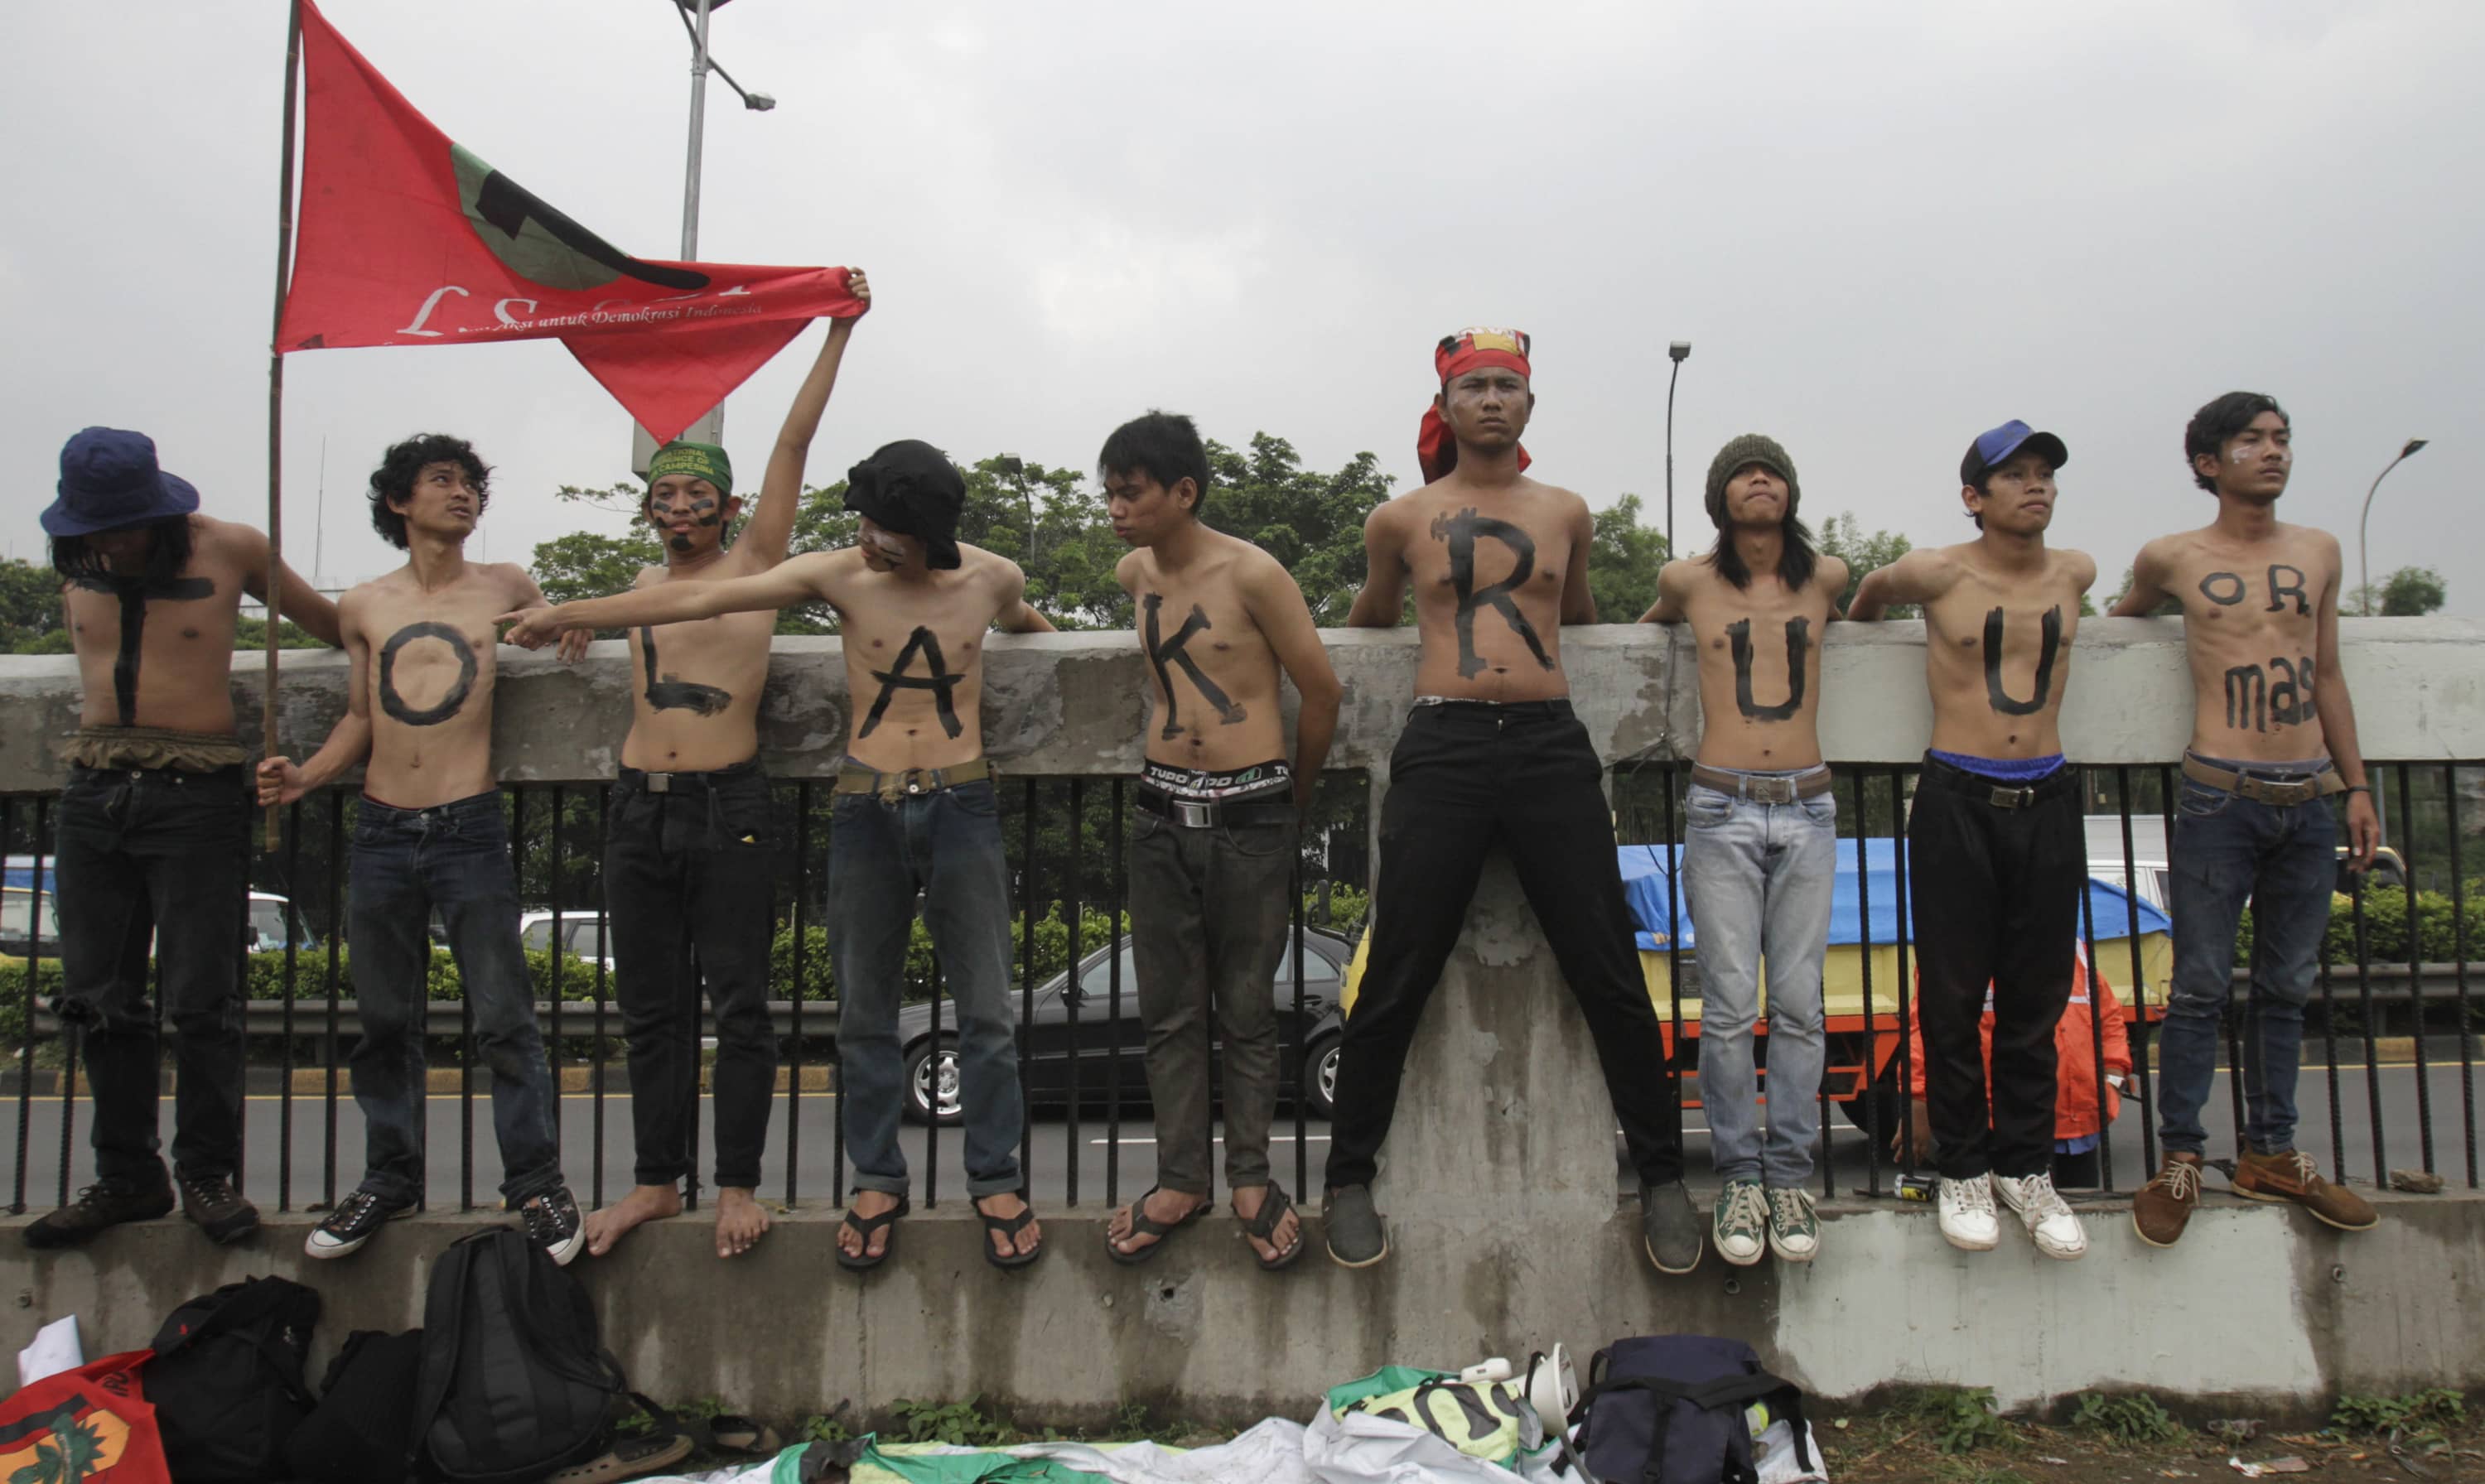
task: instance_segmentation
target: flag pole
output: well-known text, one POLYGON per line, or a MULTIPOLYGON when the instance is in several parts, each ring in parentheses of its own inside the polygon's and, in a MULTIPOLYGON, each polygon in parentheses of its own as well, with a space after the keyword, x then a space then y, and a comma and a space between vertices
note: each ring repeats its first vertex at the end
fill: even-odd
MULTIPOLYGON (((294 221, 294 164, 301 28, 301 0, 290 0, 283 109, 279 216, 274 306, 272 313, 268 431, 268 501, 267 531, 270 553, 265 586, 266 640, 262 730, 263 757, 280 756, 278 704, 282 576, 282 435, 284 353, 278 341, 287 288, 294 221)), ((273 853, 280 846, 281 805, 270 805, 264 819, 264 849, 273 853)))

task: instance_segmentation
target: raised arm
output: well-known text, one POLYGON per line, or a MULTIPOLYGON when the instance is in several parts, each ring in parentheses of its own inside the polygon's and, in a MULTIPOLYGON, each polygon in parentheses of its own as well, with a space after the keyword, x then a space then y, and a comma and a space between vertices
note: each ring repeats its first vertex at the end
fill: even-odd
POLYGON ((2173 596, 2165 589, 2169 577, 2169 564, 2159 542, 2151 541, 2143 547, 2133 562, 2131 587, 2109 608, 2107 616, 2127 617, 2147 617, 2173 596))
MULTIPOLYGON (((290 622, 328 645, 341 644, 337 606, 287 565, 278 562, 279 620, 290 622)), ((242 532, 248 551, 243 586, 247 593, 265 602, 269 587, 268 575, 271 548, 264 534, 251 526, 231 527, 242 532)))
POLYGON ((835 553, 810 553, 785 561, 765 572, 727 580, 666 582, 605 597, 549 606, 526 606, 501 616, 513 626, 505 636, 511 642, 536 648, 558 634, 684 622, 736 612, 770 611, 812 603, 826 596, 827 574, 835 553))
POLYGON ((370 662, 369 647, 354 621, 354 597, 349 594, 338 621, 349 666, 347 710, 318 751, 299 767, 284 756, 263 759, 258 769, 259 798, 261 805, 288 804, 323 787, 369 756, 371 739, 368 690, 370 662))
POLYGON ((1846 614, 1853 621, 1879 620, 1893 605, 1925 604, 1942 596, 1956 580, 1955 563, 1940 551, 1921 550, 1908 553, 1896 562, 1868 574, 1862 580, 1846 614))
POLYGON ((1300 696, 1295 745, 1295 796, 1298 807, 1307 807, 1333 740, 1343 691, 1299 587, 1280 562, 1268 558, 1254 563, 1242 581, 1246 611, 1270 644, 1272 653, 1300 696))
POLYGON ((1365 526, 1367 577, 1351 608, 1345 624, 1352 627, 1395 628, 1403 615, 1407 581, 1404 523, 1398 519, 1394 501, 1385 501, 1368 514, 1365 526))
MULTIPOLYGON (((851 317, 832 320, 815 362, 796 395, 768 462, 759 500, 736 546, 756 568, 764 569, 784 561, 799 510, 807 455, 834 386, 844 352, 858 319, 851 317)), ((868 307, 871 293, 865 276, 859 268, 850 273, 851 291, 868 307)))
POLYGON ((1691 576, 1689 559, 1669 560, 1660 570, 1657 599, 1637 621, 1643 623, 1678 623, 1687 620, 1687 597, 1691 576))
POLYGON ((1589 576, 1594 537, 1593 516, 1584 500, 1573 494, 1570 497, 1575 505, 1570 521, 1571 545, 1564 580, 1560 622, 1564 625, 1592 625, 1599 622, 1589 576))
POLYGON ((2329 572, 2317 619, 2318 662, 2324 669, 2313 688, 2314 706, 2332 761, 2353 791, 2345 796, 2351 869, 2361 872, 2369 867, 2380 845, 2381 829, 2361 751, 2353 704, 2339 661, 2337 599, 2343 572, 2342 558, 2335 539, 2327 539, 2326 565, 2329 572))

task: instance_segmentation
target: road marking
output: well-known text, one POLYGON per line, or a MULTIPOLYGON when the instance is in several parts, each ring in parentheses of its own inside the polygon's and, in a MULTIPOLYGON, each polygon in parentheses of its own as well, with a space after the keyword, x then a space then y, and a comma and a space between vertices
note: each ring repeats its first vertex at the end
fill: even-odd
MULTIPOLYGON (((1153 1137, 1125 1136, 1119 1141, 1123 1146, 1139 1145, 1157 1145, 1160 1141, 1153 1137)), ((1301 1143, 1330 1142, 1330 1135, 1305 1133, 1301 1138, 1301 1143)), ((1293 1142, 1295 1136, 1271 1133, 1270 1143, 1274 1144, 1293 1142)), ((1100 1138, 1087 1141, 1091 1147, 1109 1147, 1110 1140, 1100 1138)), ((1212 1136, 1211 1145, 1221 1145, 1224 1141, 1221 1135, 1212 1136)))

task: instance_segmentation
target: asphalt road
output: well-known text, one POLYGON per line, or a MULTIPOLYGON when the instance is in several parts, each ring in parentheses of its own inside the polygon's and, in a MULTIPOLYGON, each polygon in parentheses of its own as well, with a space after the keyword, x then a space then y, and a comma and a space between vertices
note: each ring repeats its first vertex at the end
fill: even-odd
MULTIPOLYGON (((1155 1145, 1144 1109, 1127 1110, 1117 1146, 1102 1112, 1083 1115, 1075 1126, 1059 1112, 1038 1111, 1026 1154, 1035 1202, 1043 1209, 1102 1209, 1145 1191, 1155 1175, 1155 1145)), ((293 1098, 289 1152, 285 1144, 286 1109, 278 1096, 251 1097, 247 1110, 245 1191, 264 1207, 305 1208, 328 1199, 326 1111, 323 1097, 293 1098), (279 1189, 289 1153, 290 1181, 279 1189)), ((2359 1181, 2374 1178, 2373 1104, 2377 1090, 2385 1139, 2383 1169, 2424 1164, 2416 1068, 2390 1064, 2371 1079, 2360 1066, 2336 1074, 2345 1170, 2359 1181)), ((597 1156, 595 1097, 577 1093, 560 1100, 564 1168, 581 1201, 614 1198, 631 1182, 628 1095, 603 1098, 604 1152, 597 1156)), ((21 1136, 8 1147, 11 1189, 23 1169, 27 1205, 39 1209, 60 1199, 62 1107, 57 1096, 32 1098, 21 1136)), ((794 1198, 806 1206, 834 1202, 834 1097, 807 1093, 801 1097, 794 1198)), ((2464 1135, 2460 1071, 2456 1065, 2430 1067, 2426 1081, 2435 1131, 2433 1167, 2462 1185, 2476 1147, 2474 1122, 2464 1135)), ((909 1124, 902 1141, 916 1181, 916 1201, 964 1200, 963 1139, 958 1129, 939 1130, 936 1150, 926 1148, 930 1130, 909 1124)), ((461 1202, 462 1100, 450 1093, 429 1099, 429 1199, 435 1206, 461 1202)), ((1279 1180, 1295 1191, 1317 1190, 1328 1145, 1325 1122, 1310 1120, 1297 1146, 1291 1109, 1282 1110, 1272 1158, 1279 1180)), ((2301 1143, 2334 1174, 2340 1165, 2330 1128, 2330 1074, 2308 1066, 2299 1089, 2301 1143)), ((1833 1110, 1829 1123, 1836 1185, 1841 1194, 1862 1191, 1869 1181, 1867 1140, 1833 1110)), ((2127 1192, 2146 1179, 2136 1099, 2111 1130, 2116 1188, 2127 1192)), ((478 1158, 471 1192, 477 1203, 494 1203, 499 1171, 486 1094, 472 1106, 478 1158)), ((336 1190, 350 1189, 360 1173, 361 1121, 349 1096, 336 1105, 336 1190)), ((780 1093, 773 1111, 764 1196, 785 1200, 790 1099, 780 1093)), ((2232 1104, 2222 1079, 2207 1110, 2212 1157, 2232 1152, 2232 1104)), ((1687 1151, 1694 1189, 1713 1188, 1705 1128, 1696 1110, 1687 1115, 1687 1151)), ((73 1128, 72 1182, 92 1178, 85 1144, 90 1109, 80 1108, 73 1128)), ((1617 1190, 1632 1188, 1617 1154, 1617 1190)), ((163 1135, 171 1138, 171 1102, 165 1100, 163 1135)), ((702 1099, 702 1161, 710 1111, 702 1099)), ((13 1123, 15 1110, 0 1100, 0 1119, 13 1123)), ((1885 1190, 1892 1173, 1885 1157, 1880 1174, 1885 1190)))

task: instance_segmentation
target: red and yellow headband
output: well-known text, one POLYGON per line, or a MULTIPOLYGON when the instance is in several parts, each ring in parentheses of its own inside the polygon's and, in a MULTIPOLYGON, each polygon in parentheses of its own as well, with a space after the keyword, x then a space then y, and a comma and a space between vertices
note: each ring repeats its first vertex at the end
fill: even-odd
MULTIPOLYGON (((1442 387, 1459 375, 1480 367, 1502 367, 1532 378, 1530 361, 1531 338, 1525 332, 1504 329, 1471 328, 1441 338, 1435 349, 1435 366, 1442 387)), ((1442 479, 1457 466, 1457 441, 1435 408, 1428 408, 1419 426, 1418 457, 1427 483, 1442 479)), ((1517 452, 1517 466, 1522 472, 1532 462, 1522 446, 1517 452)))

